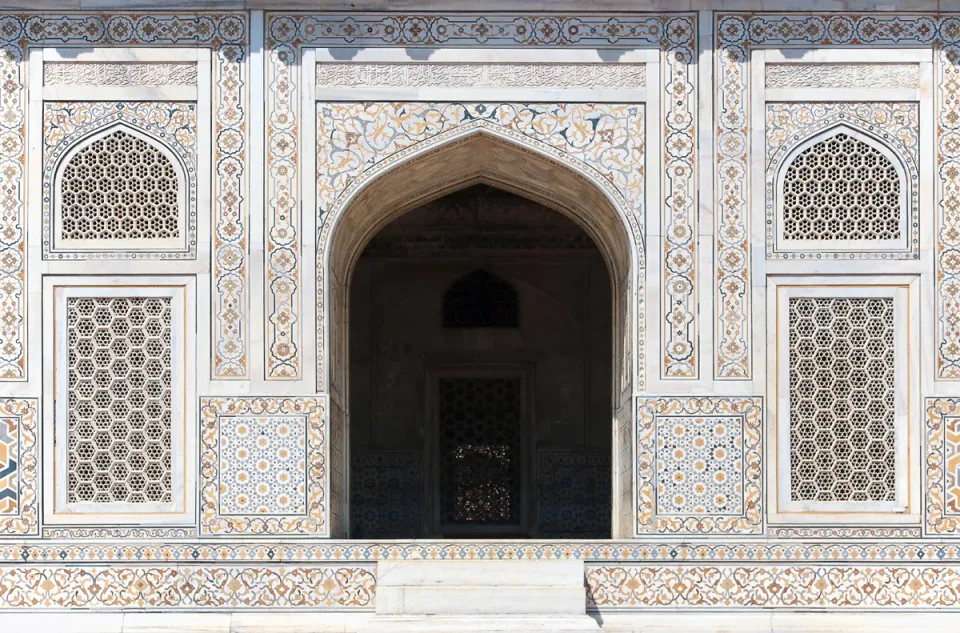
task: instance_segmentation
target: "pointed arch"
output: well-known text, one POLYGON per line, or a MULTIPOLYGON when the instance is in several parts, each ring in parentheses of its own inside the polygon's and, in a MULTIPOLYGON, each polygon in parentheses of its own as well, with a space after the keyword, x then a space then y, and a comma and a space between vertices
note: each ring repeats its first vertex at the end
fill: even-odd
MULTIPOLYGON (((345 442, 347 419, 347 334, 349 288, 354 267, 365 246, 381 228, 401 215, 425 203, 474 184, 487 184, 538 202, 572 219, 595 241, 604 259, 611 278, 614 319, 614 387, 612 396, 614 416, 616 420, 614 530, 621 534, 628 534, 635 514, 631 504, 632 468, 629 426, 632 420, 632 397, 638 387, 644 336, 643 307, 644 256, 640 221, 621 193, 599 175, 552 149, 505 135, 491 125, 479 123, 462 130, 424 142, 401 158, 390 157, 379 169, 372 168, 357 176, 333 207, 319 221, 316 266, 318 391, 330 395, 332 417, 338 421, 334 432, 345 442)), ((344 500, 346 485, 334 482, 333 498, 344 500)), ((335 477, 345 476, 342 460, 332 466, 335 477)))

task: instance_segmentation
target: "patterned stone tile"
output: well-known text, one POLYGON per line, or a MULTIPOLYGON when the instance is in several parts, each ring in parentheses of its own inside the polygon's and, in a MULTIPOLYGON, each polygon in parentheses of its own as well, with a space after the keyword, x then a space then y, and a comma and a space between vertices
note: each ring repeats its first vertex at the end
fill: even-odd
POLYGON ((687 397, 638 398, 637 437, 637 531, 641 534, 650 532, 686 534, 755 534, 763 531, 762 496, 762 398, 687 397))
POLYGON ((391 537, 416 538, 422 534, 423 482, 423 470, 420 451, 367 451, 354 453, 351 457, 351 487, 350 492, 351 538, 368 538, 391 537))
POLYGON ((328 435, 325 400, 320 398, 201 398, 201 533, 215 535, 247 534, 268 535, 325 534, 329 532, 328 507, 328 435))
POLYGON ((219 512, 223 515, 302 515, 306 512, 307 456, 306 446, 307 422, 306 416, 252 415, 221 416, 219 425, 221 460, 219 512))
POLYGON ((38 423, 38 405, 35 399, 6 399, 0 399, 0 537, 12 535, 36 535, 39 529, 38 494, 38 468, 39 446, 37 441, 38 423))
POLYGON ((659 416, 656 421, 657 475, 657 514, 661 516, 724 515, 739 515, 743 513, 743 425, 741 416, 659 416))
POLYGON ((611 527, 611 456, 609 451, 584 451, 576 449, 541 449, 538 453, 538 468, 537 487, 539 495, 539 533, 548 538, 609 538, 611 527))

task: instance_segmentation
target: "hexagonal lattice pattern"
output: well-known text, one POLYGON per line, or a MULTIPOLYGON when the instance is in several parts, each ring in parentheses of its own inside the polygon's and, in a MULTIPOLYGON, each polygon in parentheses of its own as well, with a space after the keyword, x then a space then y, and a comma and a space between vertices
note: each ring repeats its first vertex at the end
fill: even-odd
POLYGON ((518 378, 443 378, 438 381, 439 409, 439 441, 440 505, 442 523, 454 525, 515 525, 520 523, 522 440, 522 381, 518 378))
POLYGON ((901 198, 901 184, 898 172, 890 160, 878 150, 861 140, 840 133, 811 146, 800 153, 787 168, 783 184, 782 220, 784 238, 790 240, 894 240, 900 238, 901 198))
POLYGON ((68 372, 68 417, 67 421, 68 461, 68 502, 73 503, 128 503, 171 502, 172 362, 172 303, 168 297, 72 297, 67 300, 68 372))
POLYGON ((803 298, 789 299, 789 362, 791 498, 796 501, 841 502, 894 501, 896 497, 895 439, 895 325, 893 300, 889 298, 803 298))
POLYGON ((74 240, 167 239, 179 237, 179 186, 176 169, 170 159, 151 144, 122 130, 117 130, 90 143, 75 153, 63 169, 60 182, 61 238, 74 240))

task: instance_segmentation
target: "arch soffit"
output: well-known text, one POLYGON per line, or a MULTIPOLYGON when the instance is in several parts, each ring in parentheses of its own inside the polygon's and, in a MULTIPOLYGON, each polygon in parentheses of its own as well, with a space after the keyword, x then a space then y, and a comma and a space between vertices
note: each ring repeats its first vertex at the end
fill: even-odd
POLYGON ((488 124, 456 135, 425 141, 413 152, 378 173, 362 176, 353 184, 351 193, 324 222, 320 232, 318 263, 325 268, 330 267, 341 281, 346 281, 356 259, 378 230, 397 217, 425 203, 474 184, 484 183, 530 199, 567 216, 584 229, 598 246, 616 283, 622 282, 630 269, 643 264, 644 258, 639 225, 620 193, 574 159, 562 161, 533 144, 505 136, 488 124))

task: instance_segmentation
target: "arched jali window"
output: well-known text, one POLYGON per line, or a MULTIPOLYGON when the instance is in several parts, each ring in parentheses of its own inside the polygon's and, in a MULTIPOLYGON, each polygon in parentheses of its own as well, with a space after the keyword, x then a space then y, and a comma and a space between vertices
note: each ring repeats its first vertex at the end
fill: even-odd
POLYGON ((117 125, 86 138, 64 156, 55 177, 55 229, 53 237, 57 248, 104 251, 114 250, 137 251, 160 251, 182 249, 185 242, 185 227, 187 183, 181 161, 163 144, 129 126, 117 125))
POLYGON ((516 291, 511 285, 498 277, 484 270, 477 270, 455 281, 446 291, 443 300, 443 327, 519 327, 519 306, 516 291))
POLYGON ((778 245, 787 250, 824 252, 831 251, 870 251, 903 250, 909 247, 910 231, 910 182, 901 161, 893 151, 878 140, 851 127, 838 126, 822 132, 800 144, 783 163, 778 181, 778 245))

